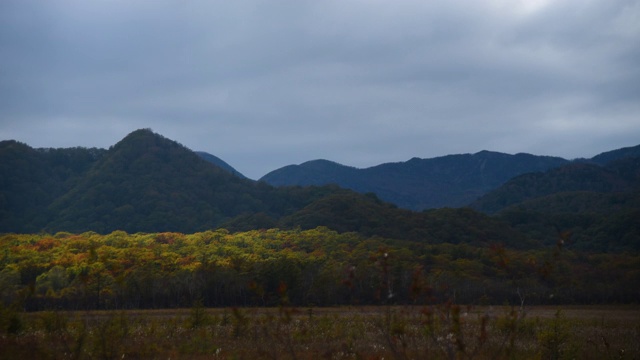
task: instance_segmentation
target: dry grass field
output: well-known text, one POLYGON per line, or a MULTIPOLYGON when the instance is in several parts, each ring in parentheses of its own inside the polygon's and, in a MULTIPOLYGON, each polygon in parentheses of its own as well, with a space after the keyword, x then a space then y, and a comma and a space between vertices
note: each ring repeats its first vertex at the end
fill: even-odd
POLYGON ((444 304, 436 306, 417 307, 263 308, 240 308, 208 309, 197 306, 191 309, 165 310, 17 313, 4 309, 2 317, 4 333, 0 334, 0 359, 636 359, 640 358, 640 308, 631 306, 591 306, 527 307, 523 313, 519 308, 499 307, 471 307, 444 304))

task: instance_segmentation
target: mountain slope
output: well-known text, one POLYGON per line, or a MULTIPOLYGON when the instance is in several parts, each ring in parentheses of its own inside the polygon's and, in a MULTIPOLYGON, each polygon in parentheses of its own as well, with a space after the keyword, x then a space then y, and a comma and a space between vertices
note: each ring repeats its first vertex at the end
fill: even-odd
POLYGON ((594 163, 601 165, 605 165, 609 163, 614 161, 623 159, 628 158, 640 157, 640 145, 631 147, 627 147, 605 152, 595 156, 589 160, 594 163))
POLYGON ((336 184, 349 189, 345 184, 349 184, 359 173, 358 169, 322 159, 305 162, 299 165, 289 165, 269 173, 259 180, 274 186, 304 186, 315 185, 336 184))
POLYGON ((241 178, 246 178, 246 177, 220 158, 209 153, 200 151, 194 152, 200 157, 208 162, 225 170, 232 174, 233 174, 241 178))
POLYGON ((509 224, 513 228, 533 239, 549 244, 558 240, 558 231, 568 235, 566 244, 576 248, 605 252, 634 251, 640 250, 640 157, 635 158, 623 158, 603 166, 591 164, 573 164, 541 173, 527 174, 514 178, 499 188, 487 194, 472 204, 472 208, 489 213, 498 213, 497 217, 509 224))
POLYGON ((414 158, 406 162, 384 164, 364 169, 356 169, 325 160, 310 161, 299 165, 290 165, 269 173, 260 179, 274 186, 293 185, 320 185, 332 183, 362 193, 373 192, 383 200, 396 204, 401 207, 414 210, 443 207, 457 207, 465 205, 517 175, 534 171, 542 171, 568 163, 566 159, 526 154, 512 155, 494 152, 483 151, 475 154, 452 155, 430 159, 414 158))
MULTIPOLYGON (((634 251, 640 248, 640 159, 622 159, 601 167, 592 163, 577 163, 543 172, 523 175, 507 183, 502 189, 517 189, 506 197, 516 198, 499 206, 499 215, 492 216, 467 208, 414 212, 383 201, 373 193, 362 194, 335 185, 274 187, 266 183, 243 179, 211 164, 180 144, 147 130, 136 130, 108 150, 76 148, 66 149, 35 149, 14 141, 0 141, 0 232, 77 232, 94 231, 102 233, 125 229, 128 233, 173 231, 188 233, 220 227, 235 231, 270 228, 306 229, 324 226, 337 231, 431 243, 505 244, 512 247, 530 248, 558 241, 558 230, 569 230, 579 248, 603 251, 634 251)), ((418 188, 426 182, 439 190, 448 188, 462 189, 494 183, 511 170, 549 165, 548 159, 522 154, 516 155, 482 152, 474 155, 457 155, 428 160, 413 159, 405 163, 385 164, 368 169, 347 168, 329 161, 314 161, 303 165, 330 180, 351 173, 356 181, 364 174, 382 188, 398 179, 418 188), (429 178, 415 184, 414 174, 422 172, 429 169, 429 178)), ((411 197, 412 187, 403 190, 411 197)), ((309 172, 301 171, 299 179, 309 172)))
POLYGON ((76 148, 64 149, 35 149, 15 141, 0 141, 0 233, 13 232, 65 231, 80 232, 86 231, 109 232, 115 230, 134 232, 180 231, 191 232, 223 226, 235 231, 275 227, 279 218, 293 213, 326 196, 351 192, 337 187, 275 188, 266 184, 238 177, 206 161, 187 148, 147 129, 134 131, 108 150, 76 148))
POLYGON ((340 232, 354 231, 367 236, 378 236, 431 243, 464 243, 480 245, 503 243, 513 247, 534 247, 538 245, 513 229, 500 219, 494 218, 467 208, 453 209, 438 209, 422 212, 415 212, 399 208, 379 200, 372 194, 365 196, 352 192, 351 193, 333 194, 313 202, 302 209, 282 218, 279 223, 284 228, 300 227, 304 229, 325 226, 340 232))
POLYGON ((512 245, 521 247, 532 243, 500 221, 471 210, 444 210, 437 212, 415 213, 381 201, 374 194, 364 195, 335 186, 273 187, 265 183, 243 179, 207 162, 186 147, 144 129, 134 131, 107 151, 103 151, 90 161, 67 163, 55 168, 45 154, 20 143, 5 143, 4 164, 13 167, 17 181, 8 176, 3 177, 3 195, 12 189, 24 197, 24 212, 16 213, 11 223, 5 221, 3 231, 57 231, 106 233, 116 230, 124 230, 130 233, 171 231, 188 233, 220 227, 233 231, 267 228, 312 228, 323 226, 343 232, 357 232, 371 236, 382 236, 424 242, 469 242, 485 244, 504 241, 512 245), (70 174, 65 181, 48 183, 53 174, 70 174), (24 188, 16 187, 26 179, 31 179, 24 188), (41 220, 33 221, 31 214, 41 214, 41 220), (49 196, 37 196, 44 191, 50 191, 49 196), (35 199, 39 201, 34 207, 30 202, 35 199))
MULTIPOLYGON (((526 202, 556 194, 571 193, 583 193, 619 193, 631 191, 640 184, 640 158, 629 158, 612 162, 606 166, 601 166, 593 164, 575 163, 544 172, 530 173, 515 177, 497 189, 488 193, 471 204, 472 208, 488 213, 494 213, 515 205, 522 205, 526 202)), ((567 203, 565 200, 559 203, 567 203)), ((547 209, 551 208, 549 203, 547 209)))
POLYGON ((47 223, 49 215, 47 207, 55 199, 71 189, 93 164, 105 154, 105 150, 92 148, 42 149, 34 149, 25 144, 10 140, 0 142, 0 232, 12 231, 31 232, 37 232, 47 223))
POLYGON ((213 166, 182 145, 146 130, 139 130, 130 134, 110 149, 103 159, 98 162, 76 187, 52 204, 51 210, 59 215, 46 228, 54 230, 81 231, 88 228, 100 232, 121 229, 127 231, 195 231, 214 227, 221 221, 248 211, 265 211, 267 207, 255 196, 253 183, 233 175, 219 167, 213 166))

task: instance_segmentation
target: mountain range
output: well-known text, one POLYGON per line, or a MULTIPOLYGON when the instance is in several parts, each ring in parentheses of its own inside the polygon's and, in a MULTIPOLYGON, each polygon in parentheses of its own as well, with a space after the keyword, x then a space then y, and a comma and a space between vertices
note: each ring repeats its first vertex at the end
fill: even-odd
POLYGON ((91 231, 102 233, 119 230, 135 233, 168 231, 191 232, 223 227, 231 231, 272 228, 309 228, 324 226, 343 232, 354 231, 366 235, 427 242, 505 243, 511 246, 527 247, 555 242, 559 229, 570 229, 586 248, 610 251, 640 248, 639 210, 640 146, 621 149, 577 161, 523 154, 511 155, 485 151, 476 154, 454 155, 431 159, 412 159, 403 163, 383 164, 369 169, 357 169, 322 160, 276 170, 259 181, 248 180, 219 158, 206 153, 197 153, 148 129, 133 132, 107 150, 94 148, 36 149, 12 140, 0 142, 0 232, 91 231), (439 209, 418 212, 410 210, 435 207, 439 209), (288 172, 289 184, 283 180, 288 172))
POLYGON ((470 154, 451 155, 428 159, 414 158, 406 162, 388 163, 363 169, 354 168, 326 160, 314 160, 298 165, 290 165, 273 171, 259 179, 275 186, 300 186, 334 184, 362 193, 372 192, 382 199, 404 208, 418 211, 433 208, 466 206, 478 198, 495 189, 514 177, 522 174, 545 171, 578 162, 604 165, 609 162, 620 158, 640 156, 640 146, 603 153, 590 159, 582 159, 571 161, 558 157, 542 156, 521 153, 515 155, 486 151, 470 154))
POLYGON ((530 172, 543 171, 566 164, 567 160, 555 157, 537 156, 526 154, 509 155, 495 152, 483 151, 475 154, 452 155, 429 159, 414 158, 406 162, 388 163, 364 169, 358 169, 323 160, 316 160, 297 165, 288 166, 269 173, 260 179, 274 186, 293 185, 300 186, 334 184, 362 193, 373 192, 383 200, 393 203, 401 207, 418 211, 431 208, 452 207, 464 206, 517 175, 530 172))

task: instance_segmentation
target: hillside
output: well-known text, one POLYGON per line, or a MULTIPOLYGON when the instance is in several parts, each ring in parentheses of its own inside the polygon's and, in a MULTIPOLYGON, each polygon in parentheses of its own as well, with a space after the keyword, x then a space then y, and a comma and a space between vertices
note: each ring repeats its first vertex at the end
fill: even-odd
POLYGON ((106 154, 106 150, 93 148, 43 149, 34 149, 25 144, 10 140, 0 142, 0 232, 7 231, 15 231, 36 232, 42 229, 46 224, 50 215, 48 207, 55 199, 73 188, 85 173, 100 159, 106 154))
POLYGON ((54 200, 48 207, 50 217, 44 229, 48 231, 93 231, 104 233, 116 230, 124 230, 128 232, 148 232, 169 231, 192 232, 220 227, 225 227, 235 231, 274 227, 281 216, 297 211, 320 197, 345 191, 337 188, 309 188, 279 189, 237 176, 219 166, 215 166, 181 144, 144 129, 134 131, 107 151, 105 155, 86 172, 74 187, 54 200))
MULTIPOLYGON (((556 243, 559 230, 571 229, 583 248, 610 251, 626 251, 640 248, 638 223, 640 203, 637 189, 638 163, 631 159, 621 159, 603 167, 590 163, 573 163, 547 171, 521 175, 473 205, 478 210, 445 208, 419 212, 399 208, 371 192, 363 194, 334 185, 277 187, 236 176, 230 170, 215 166, 184 146, 148 130, 136 130, 108 150, 79 148, 63 149, 36 149, 14 141, 0 142, 0 233, 24 233, 68 231, 78 233, 89 231, 101 233, 124 230, 129 233, 170 231, 188 233, 223 228, 233 232, 272 228, 291 229, 313 229, 321 225, 341 233, 354 232, 367 236, 432 243, 463 243, 484 246, 501 243, 513 248, 533 248, 556 243), (491 212, 501 211, 495 217, 478 211, 491 212)), ((521 154, 516 155, 483 152, 473 155, 457 155, 429 160, 413 159, 405 163, 385 164, 369 169, 357 169, 326 161, 314 161, 304 165, 329 178, 347 173, 368 174, 380 184, 393 183, 391 173, 397 179, 405 180, 427 168, 434 170, 429 180, 444 192, 449 187, 458 189, 495 183, 510 170, 545 166, 565 160, 521 154)), ((415 183, 403 190, 408 198, 421 187, 415 183)))
POLYGON ((233 174, 241 178, 247 178, 239 172, 234 168, 223 160, 216 156, 208 153, 200 151, 194 152, 200 157, 208 162, 225 170, 232 174, 233 174))
POLYGON ((11 215, 0 219, 0 232, 53 232, 62 231, 77 232, 94 231, 101 234, 121 229, 130 233, 172 231, 189 233, 222 227, 232 231, 272 228, 311 229, 321 225, 342 232, 357 232, 371 236, 381 236, 425 242, 467 242, 480 244, 504 242, 516 247, 535 245, 497 220, 471 210, 447 210, 425 213, 412 212, 384 202, 372 194, 364 195, 335 186, 287 187, 273 187, 265 183, 244 179, 209 163, 187 148, 148 129, 134 131, 108 150, 96 152, 84 149, 80 152, 95 155, 88 160, 59 167, 53 166, 42 153, 23 144, 6 143, 5 158, 15 160, 2 163, 24 166, 24 170, 15 171, 3 181, 5 199, 12 190, 21 201, 23 211, 5 200, 2 212, 11 215), (51 174, 68 174, 68 178, 51 183, 51 174), (75 172, 67 167, 77 167, 75 172), (40 172, 30 170, 45 169, 40 172))
MULTIPOLYGON (((554 194, 569 193, 592 193, 596 194, 609 193, 623 193, 632 191, 640 185, 640 157, 617 160, 605 166, 585 163, 576 163, 550 170, 546 172, 540 172, 525 174, 512 179, 497 189, 487 194, 471 204, 472 208, 488 213, 494 213, 515 205, 525 206, 527 202, 554 194)), ((598 211, 598 205, 587 208, 582 208, 581 211, 598 211)), ((546 211, 553 211, 554 207, 548 205, 544 206, 546 211)), ((566 200, 561 202, 567 204, 566 200)))
POLYGON ((78 185, 51 205, 51 210, 58 215, 46 227, 51 229, 73 231, 89 229, 100 232, 118 229, 129 231, 166 231, 174 229, 209 229, 224 219, 238 215, 245 211, 264 211, 267 207, 253 194, 254 184, 237 177, 218 167, 211 166, 193 152, 177 143, 146 130, 139 130, 130 134, 110 149, 106 155, 89 171, 78 185))
POLYGON ((325 160, 316 160, 297 165, 291 165, 271 172, 260 179, 274 186, 296 185, 300 186, 334 184, 362 193, 373 192, 381 199, 395 204, 403 208, 419 211, 425 209, 447 207, 459 207, 467 204, 515 176, 525 173, 545 170, 567 164, 567 160, 561 158, 523 154, 512 155, 487 151, 474 154, 451 155, 429 159, 414 158, 406 162, 388 163, 364 169, 349 167, 325 160))
POLYGON ((623 159, 628 158, 640 157, 640 144, 632 147, 626 147, 618 149, 605 152, 595 156, 587 161, 589 161, 601 165, 605 165, 609 163, 614 161, 623 159))
POLYGON ((487 194, 471 205, 475 209, 488 213, 497 213, 499 218, 529 237, 548 244, 557 240, 559 231, 566 233, 568 245, 578 248, 607 252, 614 251, 632 251, 640 249, 640 157, 634 158, 621 158, 604 166, 589 164, 573 164, 541 173, 527 174, 514 178, 499 188, 487 194))

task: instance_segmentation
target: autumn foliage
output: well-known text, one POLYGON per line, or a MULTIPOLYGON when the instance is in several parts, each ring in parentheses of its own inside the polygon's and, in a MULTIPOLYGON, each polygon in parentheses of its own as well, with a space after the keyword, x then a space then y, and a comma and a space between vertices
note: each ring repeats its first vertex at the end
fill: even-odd
POLYGON ((362 236, 355 233, 340 233, 322 227, 309 230, 259 230, 235 233, 222 229, 191 234, 173 233, 128 234, 120 230, 104 235, 91 232, 79 234, 8 234, 0 237, 0 299, 6 306, 17 304, 27 310, 60 309, 128 309, 189 307, 199 300, 205 306, 277 306, 286 293, 287 302, 295 306, 312 306, 439 303, 450 300, 468 304, 519 304, 525 299, 528 304, 571 303, 627 303, 637 301, 640 282, 640 256, 631 254, 592 254, 563 249, 518 250, 501 246, 475 246, 464 244, 430 244, 362 236))

